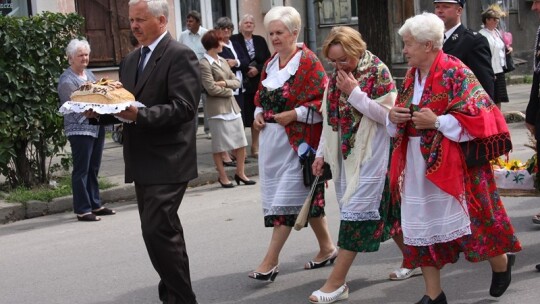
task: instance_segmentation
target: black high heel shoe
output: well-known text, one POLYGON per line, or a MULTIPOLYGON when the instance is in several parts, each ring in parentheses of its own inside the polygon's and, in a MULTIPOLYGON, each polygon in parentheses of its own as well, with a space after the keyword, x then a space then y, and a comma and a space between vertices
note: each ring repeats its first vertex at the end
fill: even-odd
POLYGON ((422 299, 418 302, 415 304, 447 304, 447 300, 445 295, 444 292, 441 292, 437 298, 433 300, 428 296, 426 295, 424 295, 422 299))
POLYGON ((310 261, 304 265, 304 269, 315 269, 323 267, 329 262, 331 264, 333 264, 338 254, 338 250, 336 249, 329 257, 324 260, 319 262, 311 261, 310 261))
POLYGON ((515 254, 511 253, 507 253, 507 270, 504 272, 492 272, 492 280, 490 288, 490 295, 494 297, 498 297, 502 296, 509 286, 511 282, 511 269, 515 262, 515 258, 516 258, 515 254))
POLYGON ((269 281, 273 282, 277 276, 279 272, 278 265, 277 265, 269 271, 265 273, 259 272, 254 271, 248 274, 249 277, 253 279, 264 281, 269 281))
POLYGON ((234 178, 238 186, 239 184, 240 186, 240 182, 242 182, 246 185, 255 185, 256 183, 255 181, 251 180, 245 180, 241 178, 236 174, 235 174, 234 178))
POLYGON ((231 161, 227 162, 228 161, 223 161, 223 165, 226 167, 236 167, 236 163, 235 161, 231 161))
POLYGON ((232 182, 231 182, 227 184, 222 183, 220 179, 218 177, 218 181, 223 188, 233 188, 234 186, 232 182))

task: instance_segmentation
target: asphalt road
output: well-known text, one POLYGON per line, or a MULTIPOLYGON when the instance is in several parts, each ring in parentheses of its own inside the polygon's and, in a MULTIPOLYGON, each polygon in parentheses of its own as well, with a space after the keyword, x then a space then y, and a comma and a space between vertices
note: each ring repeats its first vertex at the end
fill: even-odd
MULTIPOLYGON (((0 226, 0 304, 58 303, 97 304, 120 303, 158 303, 157 286, 158 278, 150 263, 141 237, 137 209, 134 203, 121 202, 113 205, 118 211, 117 215, 106 217, 100 222, 87 223, 78 222, 70 212, 26 220, 0 226)), ((312 232, 308 229, 292 233, 281 255, 280 272, 274 283, 262 283, 248 278, 247 273, 257 266, 265 252, 272 230, 264 228, 259 197, 259 186, 243 186, 232 189, 224 189, 209 185, 188 190, 180 211, 187 243, 194 289, 200 304, 213 303, 236 303, 281 304, 306 303, 310 293, 322 285, 330 271, 330 267, 314 270, 303 270, 303 264, 317 253, 317 245, 312 232)), ((462 260, 443 269, 443 286, 450 303, 474 304, 487 303, 537 303, 540 298, 540 272, 534 271, 534 265, 540 262, 540 225, 531 224, 531 216, 540 210, 540 199, 536 197, 503 198, 525 250, 518 254, 511 287, 503 297, 495 299, 488 295, 491 274, 488 263, 471 264, 462 260)), ((358 255, 348 277, 350 289, 349 303, 379 304, 384 303, 416 303, 423 294, 423 279, 419 277, 400 282, 388 281, 387 276, 401 261, 398 249, 391 240, 382 245, 380 252, 358 255)), ((335 199, 329 199, 327 210, 332 234, 336 241, 338 227, 338 211, 335 199)), ((334 198, 334 191, 329 191, 328 197, 334 198)))

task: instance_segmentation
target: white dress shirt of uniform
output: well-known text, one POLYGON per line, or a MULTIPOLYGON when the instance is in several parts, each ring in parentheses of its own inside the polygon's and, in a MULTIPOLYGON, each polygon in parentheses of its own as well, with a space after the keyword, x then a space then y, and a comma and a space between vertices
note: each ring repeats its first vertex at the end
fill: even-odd
POLYGON ((462 23, 459 23, 444 33, 443 45, 448 39, 449 39, 454 32, 461 24, 462 23))
POLYGON ((186 30, 181 33, 179 37, 179 42, 184 44, 193 50, 199 60, 203 57, 206 51, 203 46, 201 42, 202 37, 208 30, 201 26, 196 34, 192 33, 190 30, 186 30))

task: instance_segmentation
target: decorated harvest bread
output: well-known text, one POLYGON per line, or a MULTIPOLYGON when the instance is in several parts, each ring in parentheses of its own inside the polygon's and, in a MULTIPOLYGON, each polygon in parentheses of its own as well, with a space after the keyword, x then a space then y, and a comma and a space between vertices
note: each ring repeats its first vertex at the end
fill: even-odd
POLYGON ((123 85, 118 81, 102 79, 97 82, 87 82, 80 86, 77 90, 73 92, 70 98, 71 101, 91 103, 102 104, 113 104, 131 101, 135 101, 135 97, 130 92, 123 88, 123 85))

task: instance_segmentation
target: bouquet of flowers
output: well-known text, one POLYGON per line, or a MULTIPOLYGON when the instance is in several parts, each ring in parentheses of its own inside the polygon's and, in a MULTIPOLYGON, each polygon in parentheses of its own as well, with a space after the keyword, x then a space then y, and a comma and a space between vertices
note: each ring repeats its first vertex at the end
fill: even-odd
MULTIPOLYGON (((491 161, 491 164, 494 171, 495 178, 498 188, 502 189, 519 190, 533 190, 540 191, 540 182, 538 178, 537 153, 534 153, 526 162, 516 159, 507 159, 499 158, 491 161)), ((526 146, 531 148, 536 151, 536 142, 533 135, 529 131, 529 142, 526 146)))

